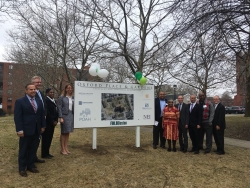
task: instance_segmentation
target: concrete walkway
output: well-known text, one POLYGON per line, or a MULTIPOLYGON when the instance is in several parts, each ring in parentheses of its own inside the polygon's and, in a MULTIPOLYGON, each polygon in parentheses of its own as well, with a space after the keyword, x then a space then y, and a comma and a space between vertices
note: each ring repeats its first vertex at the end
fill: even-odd
MULTIPOLYGON (((236 139, 225 137, 224 141, 226 145, 228 145, 240 147, 250 149, 250 141, 236 139)), ((153 128, 148 126, 147 127, 143 126, 141 126, 140 130, 143 132, 151 132, 152 134, 153 128)), ((120 127, 118 128, 126 129, 135 130, 135 127, 120 127)))

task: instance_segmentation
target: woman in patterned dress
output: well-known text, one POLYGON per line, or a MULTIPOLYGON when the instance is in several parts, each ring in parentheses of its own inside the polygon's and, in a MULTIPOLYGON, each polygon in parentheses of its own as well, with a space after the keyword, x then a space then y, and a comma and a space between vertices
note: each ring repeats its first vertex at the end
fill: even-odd
POLYGON ((173 104, 173 100, 168 100, 168 106, 165 107, 163 111, 163 125, 164 131, 163 136, 167 139, 168 143, 168 151, 171 151, 171 140, 173 144, 173 151, 176 152, 176 140, 178 140, 178 127, 179 115, 179 111, 173 104))
POLYGON ((73 87, 71 84, 67 84, 65 87, 64 91, 62 96, 59 97, 58 102, 58 108, 59 120, 61 124, 61 134, 60 138, 61 146, 61 154, 66 155, 70 153, 68 149, 68 145, 69 135, 70 132, 73 132, 74 126, 74 119, 73 112, 74 106, 73 87))

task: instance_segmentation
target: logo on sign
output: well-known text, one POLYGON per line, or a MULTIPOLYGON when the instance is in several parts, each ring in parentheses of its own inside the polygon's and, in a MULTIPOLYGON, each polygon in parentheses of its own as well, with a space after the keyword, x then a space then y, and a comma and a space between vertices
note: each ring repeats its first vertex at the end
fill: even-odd
POLYGON ((143 119, 152 119, 150 117, 152 116, 150 115, 143 115, 143 119))
POLYGON ((145 107, 148 108, 149 107, 149 103, 145 103, 145 107))
POLYGON ((83 112, 80 112, 79 116, 80 115, 79 121, 91 121, 91 117, 89 117, 91 114, 91 110, 88 108, 84 108, 86 109, 81 111, 83 112))

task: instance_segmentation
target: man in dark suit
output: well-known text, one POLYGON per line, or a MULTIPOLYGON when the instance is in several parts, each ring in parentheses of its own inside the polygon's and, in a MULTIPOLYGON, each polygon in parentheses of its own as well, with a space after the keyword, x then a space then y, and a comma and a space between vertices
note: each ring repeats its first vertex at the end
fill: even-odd
MULTIPOLYGON (((44 94, 40 91, 42 85, 42 81, 41 77, 37 76, 33 76, 35 77, 32 77, 31 81, 35 86, 36 90, 36 94, 35 97, 39 100, 41 100, 42 104, 43 104, 45 117, 46 118, 47 111, 46 108, 47 110, 46 105, 45 98, 44 94)), ((46 160, 42 160, 37 157, 37 156, 36 154, 36 158, 35 162, 40 163, 44 163, 45 161, 46 160)), ((40 139, 39 142, 40 144, 40 139)), ((38 146, 39 148, 39 143, 38 146)))
POLYGON ((196 97, 195 95, 191 95, 190 98, 191 103, 188 105, 189 113, 189 127, 188 125, 189 130, 189 134, 192 141, 192 148, 190 151, 190 152, 194 152, 194 154, 198 154, 199 152, 199 137, 200 133, 199 132, 201 127, 202 117, 202 107, 198 104, 196 102, 196 97))
POLYGON ((155 99, 155 125, 153 125, 153 148, 156 149, 159 142, 159 137, 160 139, 160 147, 165 148, 165 146, 166 140, 164 136, 163 138, 163 133, 164 129, 162 127, 162 115, 163 110, 165 107, 167 103, 167 100, 165 98, 165 94, 162 90, 159 94, 159 97, 155 99))
POLYGON ((216 153, 217 151, 217 154, 221 155, 225 154, 224 147, 224 131, 226 127, 225 122, 225 107, 220 103, 220 99, 219 96, 214 96, 213 99, 215 107, 215 111, 214 118, 212 122, 213 126, 213 134, 214 138, 217 148, 216 153))
POLYGON ((178 97, 178 103, 180 103, 174 106, 180 111, 179 126, 178 124, 179 134, 179 138, 180 150, 184 152, 184 153, 187 152, 188 144, 188 139, 187 132, 189 121, 189 109, 187 104, 183 103, 183 97, 184 96, 180 95, 178 97))
POLYGON ((32 173, 36 173, 40 172, 35 168, 34 161, 35 163, 36 152, 39 142, 39 137, 42 132, 44 132, 46 126, 43 106, 41 100, 35 99, 36 91, 36 87, 32 84, 27 84, 25 87, 25 91, 26 95, 21 98, 16 100, 15 105, 14 114, 14 118, 16 129, 17 135, 20 137, 19 142, 19 151, 18 156, 19 174, 24 177, 27 177, 26 169, 32 173))

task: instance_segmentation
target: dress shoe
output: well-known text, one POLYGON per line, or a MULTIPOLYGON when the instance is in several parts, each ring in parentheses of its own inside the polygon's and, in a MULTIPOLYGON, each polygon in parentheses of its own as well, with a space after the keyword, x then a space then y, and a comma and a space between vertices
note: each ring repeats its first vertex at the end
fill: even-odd
POLYGON ((49 155, 41 158, 51 159, 53 158, 49 156, 49 155))
POLYGON ((23 177, 27 177, 27 175, 26 171, 19 171, 19 174, 23 177))
POLYGON ((205 149, 204 154, 207 154, 211 152, 206 150, 205 149))
POLYGON ((218 151, 217 154, 220 155, 224 155, 226 153, 223 151, 218 151))
POLYGON ((176 148, 173 148, 173 152, 176 152, 177 151, 176 148))
POLYGON ((184 148, 183 153, 186 153, 187 151, 187 149, 185 149, 184 148))
POLYGON ((53 155, 49 154, 47 155, 50 156, 51 158, 55 157, 53 155))
POLYGON ((157 146, 155 145, 152 146, 154 147, 152 148, 157 149, 157 146))
POLYGON ((27 170, 33 173, 39 173, 39 171, 35 168, 27 168, 27 170))
POLYGON ((161 145, 160 147, 164 149, 166 149, 165 145, 161 145))
POLYGON ((37 163, 45 163, 45 160, 42 160, 37 158, 35 161, 37 163))
POLYGON ((194 154, 199 154, 199 151, 194 151, 194 154))
POLYGON ((171 148, 168 148, 167 151, 170 152, 171 152, 171 148))

